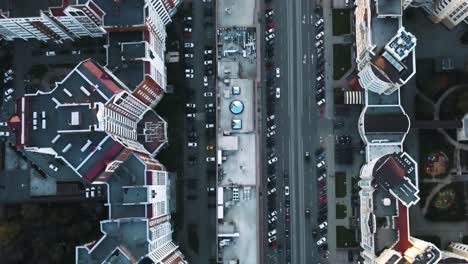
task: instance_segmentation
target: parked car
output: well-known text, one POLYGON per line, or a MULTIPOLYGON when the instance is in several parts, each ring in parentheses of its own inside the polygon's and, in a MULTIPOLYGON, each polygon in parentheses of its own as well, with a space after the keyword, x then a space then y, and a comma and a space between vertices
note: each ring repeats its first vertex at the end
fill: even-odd
POLYGON ((268 159, 268 164, 270 164, 270 165, 275 163, 279 160, 278 159, 277 157, 275 157, 271 158, 269 161, 268 159))
POLYGON ((328 225, 327 221, 322 222, 324 223, 319 224, 319 229, 323 229, 327 227, 328 225))
POLYGON ((7 96, 13 93, 15 91, 11 88, 7 89, 4 93, 6 97, 7 96))
POLYGON ((194 47, 194 43, 188 42, 189 43, 184 43, 184 48, 193 48, 194 47))
POLYGON ((58 170, 58 167, 52 163, 49 163, 49 168, 55 172, 59 171, 58 170))
POLYGON ((317 40, 321 39, 324 35, 324 32, 322 31, 320 32, 316 35, 316 40, 317 40))
POLYGON ((215 157, 207 157, 206 160, 206 162, 215 162, 216 161, 215 157))
POLYGON ((4 100, 6 102, 7 102, 13 98, 11 97, 13 96, 9 95, 5 97, 4 100))
POLYGON ((197 142, 188 142, 188 147, 197 147, 197 142))
POLYGON ((193 69, 189 68, 187 68, 186 70, 185 68, 185 73, 193 73, 193 69))
POLYGON ((55 56, 56 54, 56 52, 54 51, 46 51, 46 56, 55 56))
POLYGON ((204 63, 204 65, 209 65, 213 64, 213 61, 211 60, 205 60, 204 63))
POLYGON ((326 179, 326 174, 325 173, 323 174, 317 178, 318 183, 319 182, 325 179, 326 179))
POLYGON ((268 18, 274 15, 274 11, 272 10, 266 10, 266 12, 265 17, 268 18))
POLYGON ((277 237, 275 236, 271 236, 273 237, 268 238, 268 242, 270 243, 274 243, 272 242, 276 241, 277 237))
POLYGON ((276 188, 271 188, 273 189, 268 190, 268 195, 272 195, 272 194, 276 193, 276 188))
POLYGON ((191 33, 192 32, 192 28, 186 28, 188 27, 184 28, 184 32, 188 32, 191 33))
POLYGON ((277 216, 276 215, 268 219, 268 223, 271 224, 275 222, 276 220, 277 222, 277 216))
POLYGON ((9 131, 0 131, 0 136, 7 137, 11 134, 10 133, 9 131))
POLYGON ((207 87, 208 85, 208 77, 205 75, 203 78, 204 87, 207 87))
POLYGON ((267 216, 271 218, 277 215, 277 211, 276 210, 272 212, 267 216))
POLYGON ((267 131, 267 136, 268 138, 273 137, 276 133, 276 131, 269 131, 268 133, 267 131))
POLYGON ((275 119, 275 115, 269 115, 271 116, 267 116, 266 120, 268 121, 266 122, 273 121, 275 119))
POLYGON ((315 47, 317 48, 321 46, 323 44, 323 40, 321 39, 319 40, 315 43, 315 47))
POLYGON ((184 53, 184 58, 193 58, 193 53, 184 53))
POLYGON ((318 20, 315 24, 316 27, 318 27, 322 25, 324 21, 323 18, 322 18, 318 20))
POLYGON ((214 104, 212 103, 208 103, 210 104, 205 104, 205 108, 213 108, 214 106, 214 104))
POLYGON ((185 74, 185 77, 191 79, 193 79, 194 75, 192 74, 185 74))
POLYGON ((275 71, 276 75, 276 78, 279 78, 280 76, 280 69, 278 66, 275 71))
POLYGON ((196 114, 195 116, 195 113, 187 113, 186 117, 189 118, 195 118, 196 114))
POLYGON ((213 97, 213 93, 211 92, 205 92, 204 95, 204 97, 213 97))
POLYGON ((208 124, 206 124, 205 127, 208 128, 214 128, 214 124, 210 123, 208 124))
POLYGON ((276 89, 276 94, 275 92, 276 98, 280 98, 280 89, 278 86, 276 89))
POLYGON ((319 168, 319 169, 325 166, 325 161, 323 160, 317 163, 317 168, 319 168))
POLYGON ((192 103, 187 103, 186 106, 188 108, 196 108, 196 104, 192 103))
POLYGON ((276 235, 277 231, 276 233, 276 229, 271 230, 269 233, 268 231, 268 236, 270 237, 276 235))
POLYGON ((265 37, 266 41, 271 41, 274 37, 275 39, 275 34, 273 33, 271 34, 270 34, 265 37))
POLYGON ((212 54, 212 50, 210 49, 206 50, 205 49, 204 54, 207 55, 212 54))
POLYGON ((289 186, 285 186, 285 195, 288 196, 289 196, 289 186))
POLYGON ((325 102, 325 98, 320 99, 318 102, 317 100, 317 105, 320 106, 322 106, 325 102))
POLYGON ((272 175, 268 177, 267 180, 269 182, 271 182, 275 180, 276 179, 276 175, 272 175))
POLYGON ((325 238, 327 237, 323 237, 317 241, 317 245, 319 246, 325 243, 327 239, 325 238))

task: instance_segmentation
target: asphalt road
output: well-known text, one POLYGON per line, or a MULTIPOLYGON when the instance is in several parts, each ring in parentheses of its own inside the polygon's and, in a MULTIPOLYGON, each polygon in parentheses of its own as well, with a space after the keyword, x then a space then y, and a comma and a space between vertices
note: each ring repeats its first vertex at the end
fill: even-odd
MULTIPOLYGON (((280 77, 275 79, 274 87, 281 87, 281 97, 275 102, 275 123, 277 127, 274 150, 279 160, 276 166, 277 181, 276 186, 277 190, 276 201, 277 210, 280 215, 276 228, 278 233, 279 250, 269 250, 265 259, 274 259, 276 263, 288 263, 286 255, 291 255, 290 263, 318 263, 320 258, 317 251, 316 240, 312 238, 312 229, 317 226, 318 200, 316 182, 316 167, 314 153, 320 144, 318 132, 318 121, 321 117, 321 109, 317 106, 315 96, 316 60, 315 45, 316 28, 315 2, 306 0, 298 1, 273 1, 275 34, 275 47, 274 68, 265 75, 275 76, 275 68, 280 67, 280 77), (291 201, 290 222, 285 221, 285 198, 284 185, 290 185, 290 197, 291 201), (308 150, 312 157, 308 162, 304 158, 304 154, 308 150), (284 180, 283 172, 289 172, 289 183, 284 180), (290 237, 285 237, 284 229, 290 229, 290 237), (275 259, 267 256, 272 254, 277 254, 275 259), (306 209, 311 211, 310 216, 305 214, 306 209)), ((265 146, 265 154, 272 150, 265 146)), ((267 169, 264 177, 268 176, 267 169)))
MULTIPOLYGON (((215 97, 205 97, 204 92, 215 92, 213 76, 209 77, 209 87, 203 87, 204 65, 204 50, 206 45, 215 46, 209 41, 213 40, 215 32, 213 27, 207 28, 204 22, 204 5, 211 4, 200 1, 192 1, 192 34, 184 34, 184 43, 194 43, 194 48, 183 49, 181 56, 185 53, 193 53, 193 59, 186 59, 184 68, 192 68, 194 77, 186 80, 186 89, 190 90, 184 102, 186 113, 192 112, 196 115, 194 119, 186 118, 184 143, 184 172, 185 190, 183 230, 181 231, 184 249, 184 253, 191 263, 210 263, 210 259, 214 259, 216 255, 216 199, 215 192, 208 192, 207 188, 212 187, 216 188, 216 165, 212 162, 206 162, 207 157, 215 156, 215 150, 207 150, 207 145, 214 146, 217 142, 214 134, 208 135, 205 125, 209 122, 204 108, 206 103, 215 103, 215 97), (195 111, 185 107, 185 103, 196 104, 195 111), (189 157, 195 158, 196 162, 193 166, 189 164, 189 157), (189 131, 195 131, 197 136, 188 138, 189 131), (197 147, 188 147, 188 142, 197 142, 197 147)), ((183 31, 185 25, 181 24, 180 30, 183 31)), ((216 113, 210 113, 213 117, 216 113)))

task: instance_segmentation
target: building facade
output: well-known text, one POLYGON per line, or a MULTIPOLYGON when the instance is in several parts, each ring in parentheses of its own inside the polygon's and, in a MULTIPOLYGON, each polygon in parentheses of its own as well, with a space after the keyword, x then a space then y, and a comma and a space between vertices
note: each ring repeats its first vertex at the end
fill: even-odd
POLYGON ((439 0, 428 4, 424 6, 424 9, 430 14, 429 18, 435 23, 440 23, 444 24, 447 28, 452 29, 460 23, 466 20, 468 16, 468 0, 439 0))

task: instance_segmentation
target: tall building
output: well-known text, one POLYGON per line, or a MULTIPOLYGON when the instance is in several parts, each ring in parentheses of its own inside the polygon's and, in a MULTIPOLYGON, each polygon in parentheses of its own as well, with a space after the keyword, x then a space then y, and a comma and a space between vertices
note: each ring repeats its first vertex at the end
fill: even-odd
POLYGON ((416 40, 415 36, 405 30, 402 24, 402 16, 404 8, 408 6, 410 2, 375 0, 357 0, 355 3, 356 7, 355 11, 356 25, 355 33, 356 39, 356 61, 358 70, 359 84, 365 89, 380 94, 391 94, 406 83, 415 73, 415 52, 416 40))
POLYGON ((434 23, 443 23, 447 28, 451 29, 456 26, 461 22, 467 19, 468 15, 468 0, 438 0, 424 5, 424 9, 430 14, 429 17, 434 23))
POLYGON ((82 61, 61 81, 50 91, 27 94, 17 99, 16 112, 8 120, 9 127, 15 132, 17 149, 53 156, 68 166, 84 183, 105 185, 109 218, 101 222, 102 238, 77 248, 75 262, 79 264, 110 263, 129 263, 182 264, 187 263, 172 238, 171 214, 174 210, 170 192, 173 180, 164 167, 155 157, 167 144, 167 123, 152 109, 162 98, 166 88, 166 71, 164 60, 166 34, 165 25, 171 22, 171 17, 180 1, 156 0, 113 1, 109 0, 77 0, 72 4, 65 0, 62 6, 51 8, 47 11, 41 11, 39 18, 0 19, 0 33, 5 39, 12 40, 17 38, 62 41, 86 36, 95 37, 107 37, 107 61, 104 67, 90 59, 82 61))
POLYGON ((1 37, 7 40, 20 39, 28 40, 29 39, 37 39, 43 41, 52 40, 58 42, 65 40, 72 40, 78 38, 87 36, 94 37, 101 37, 106 33, 102 26, 102 20, 105 13, 91 0, 81 4, 68 5, 68 1, 64 1, 62 6, 58 7, 52 7, 44 11, 40 9, 38 17, 9 17, 9 12, 0 12, 0 33, 1 37))

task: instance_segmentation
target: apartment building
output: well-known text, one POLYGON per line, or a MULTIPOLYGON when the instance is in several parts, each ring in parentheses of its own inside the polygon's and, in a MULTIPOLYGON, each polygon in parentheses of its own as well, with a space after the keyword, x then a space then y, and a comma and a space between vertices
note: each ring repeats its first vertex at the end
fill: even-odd
POLYGON ((460 23, 466 20, 468 16, 468 0, 439 0, 427 4, 423 6, 425 10, 429 13, 429 18, 435 23, 440 23, 444 24, 447 28, 452 29, 460 23))
POLYGON ((402 15, 405 6, 403 4, 409 5, 408 1, 361 0, 357 0, 355 12, 356 24, 355 37, 356 35, 356 60, 358 71, 359 83, 361 87, 379 94, 391 94, 406 83, 415 73, 415 54, 416 38, 402 26, 402 15))
POLYGON ((64 1, 62 6, 56 7, 51 7, 47 10, 40 10, 38 17, 9 17, 9 12, 0 12, 0 36, 7 40, 21 39, 25 40, 32 39, 37 39, 43 41, 51 41, 61 42, 65 40, 73 40, 78 38, 87 36, 94 37, 101 37, 106 33, 102 26, 102 20, 105 13, 92 1, 88 1, 82 4, 73 4, 69 5, 68 1, 64 1))
MULTIPOLYGON (((166 34, 165 25, 171 22, 170 16, 180 2, 168 0, 113 1, 105 0, 85 1, 77 0, 72 4, 65 0, 62 6, 40 12, 41 18, 23 18, 19 20, 0 19, 0 25, 10 25, 13 21, 22 25, 16 32, 13 25, 3 36, 10 41, 16 38, 62 41, 86 36, 107 38, 107 63, 103 66, 90 59, 82 61, 48 92, 39 91, 33 94, 27 94, 17 99, 16 112, 7 121, 16 138, 16 145, 19 150, 49 155, 67 165, 83 183, 106 185, 104 195, 107 199, 108 219, 101 222, 102 238, 77 248, 75 263, 153 263, 162 264, 187 263, 172 238, 173 229, 170 221, 173 208, 170 193, 173 180, 162 164, 156 159, 156 155, 167 145, 167 122, 152 109, 163 97, 166 87, 166 71, 164 60, 166 34)), ((37 161, 38 166, 48 166, 37 161)))

